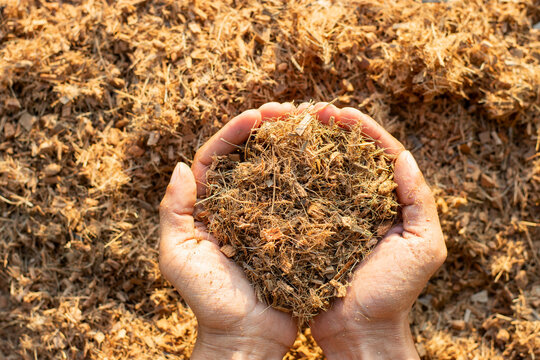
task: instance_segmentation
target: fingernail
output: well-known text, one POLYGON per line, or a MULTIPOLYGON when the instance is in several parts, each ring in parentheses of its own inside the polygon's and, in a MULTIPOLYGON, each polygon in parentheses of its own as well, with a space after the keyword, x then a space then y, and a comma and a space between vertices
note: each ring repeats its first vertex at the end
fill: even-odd
POLYGON ((406 160, 408 167, 408 168, 411 173, 415 173, 420 172, 420 170, 417 163, 412 154, 410 151, 406 151, 405 154, 406 160))
POLYGON ((170 182, 172 184, 178 181, 179 177, 180 177, 181 167, 182 162, 178 162, 172 174, 170 182))

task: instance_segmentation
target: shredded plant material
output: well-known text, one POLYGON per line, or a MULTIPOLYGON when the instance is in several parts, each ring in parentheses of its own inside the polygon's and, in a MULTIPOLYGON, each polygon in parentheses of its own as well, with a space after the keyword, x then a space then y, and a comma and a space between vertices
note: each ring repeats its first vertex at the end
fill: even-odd
POLYGON ((333 298, 345 296, 347 280, 355 267, 392 225, 397 215, 398 204, 394 190, 397 186, 393 179, 393 164, 391 159, 369 139, 362 135, 360 125, 347 132, 336 124, 323 125, 308 111, 278 120, 264 122, 260 128, 253 131, 241 153, 216 157, 207 175, 207 198, 204 202, 209 219, 209 229, 222 245, 222 251, 242 267, 255 289, 260 300, 278 309, 292 312, 302 325, 319 312, 328 308, 333 298))
MULTIPOLYGON (((411 311, 411 329, 421 359, 540 359, 540 67, 540 0, 417 1, 407 0, 288 1, 84 0, 72 1, 0 0, 0 359, 188 359, 197 334, 196 319, 175 290, 161 276, 157 265, 158 206, 177 161, 190 161, 198 147, 235 115, 270 101, 333 101, 338 107, 353 106, 374 118, 411 150, 434 191, 449 257, 428 284, 411 311)), ((322 353, 306 330, 285 359, 323 359, 322 353)))

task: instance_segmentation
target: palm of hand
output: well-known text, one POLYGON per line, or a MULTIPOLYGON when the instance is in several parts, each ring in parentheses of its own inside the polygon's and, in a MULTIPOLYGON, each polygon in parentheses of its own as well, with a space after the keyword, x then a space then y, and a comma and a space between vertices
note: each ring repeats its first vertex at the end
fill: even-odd
POLYGON ((384 238, 377 246, 377 250, 355 271, 354 277, 345 297, 336 300, 331 309, 318 315, 311 324, 312 331, 318 342, 351 332, 351 336, 358 336, 355 332, 361 333, 365 329, 379 325, 383 328, 407 321, 406 317, 412 305, 425 285, 430 276, 440 265, 440 259, 444 255, 435 255, 430 259, 424 258, 423 254, 418 254, 419 258, 411 259, 411 252, 401 247, 413 248, 407 243, 423 241, 413 235, 402 235, 398 233, 392 233, 384 238))

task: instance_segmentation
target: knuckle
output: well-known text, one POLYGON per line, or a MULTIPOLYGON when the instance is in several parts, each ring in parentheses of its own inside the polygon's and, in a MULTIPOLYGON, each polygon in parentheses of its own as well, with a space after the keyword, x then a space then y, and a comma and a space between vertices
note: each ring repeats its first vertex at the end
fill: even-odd
POLYGON ((242 115, 247 116, 254 116, 254 117, 262 115, 258 109, 250 109, 243 112, 242 115))
POLYGON ((329 105, 329 103, 327 102, 318 102, 313 106, 316 108, 324 107, 329 105))
POLYGON ((273 101, 274 102, 269 102, 264 104, 259 107, 260 111, 262 109, 266 109, 268 107, 279 105, 280 103, 273 101))
POLYGON ((355 108, 351 107, 345 107, 341 109, 342 111, 347 113, 351 112, 357 114, 364 114, 361 111, 355 108))

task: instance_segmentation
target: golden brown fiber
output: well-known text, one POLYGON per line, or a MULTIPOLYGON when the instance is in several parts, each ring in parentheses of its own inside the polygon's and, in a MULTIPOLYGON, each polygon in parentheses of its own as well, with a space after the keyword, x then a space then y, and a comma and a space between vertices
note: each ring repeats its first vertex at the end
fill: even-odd
POLYGON ((396 218, 398 206, 394 192, 393 167, 391 159, 369 139, 362 134, 360 125, 348 131, 333 123, 326 125, 320 123, 316 117, 307 111, 276 121, 263 123, 259 129, 255 129, 245 145, 237 153, 217 157, 207 175, 207 199, 203 201, 208 217, 209 229, 220 242, 223 253, 240 265, 255 288, 259 299, 280 310, 290 311, 303 323, 328 307, 333 298, 345 296, 347 282, 353 269, 388 230, 396 218))

